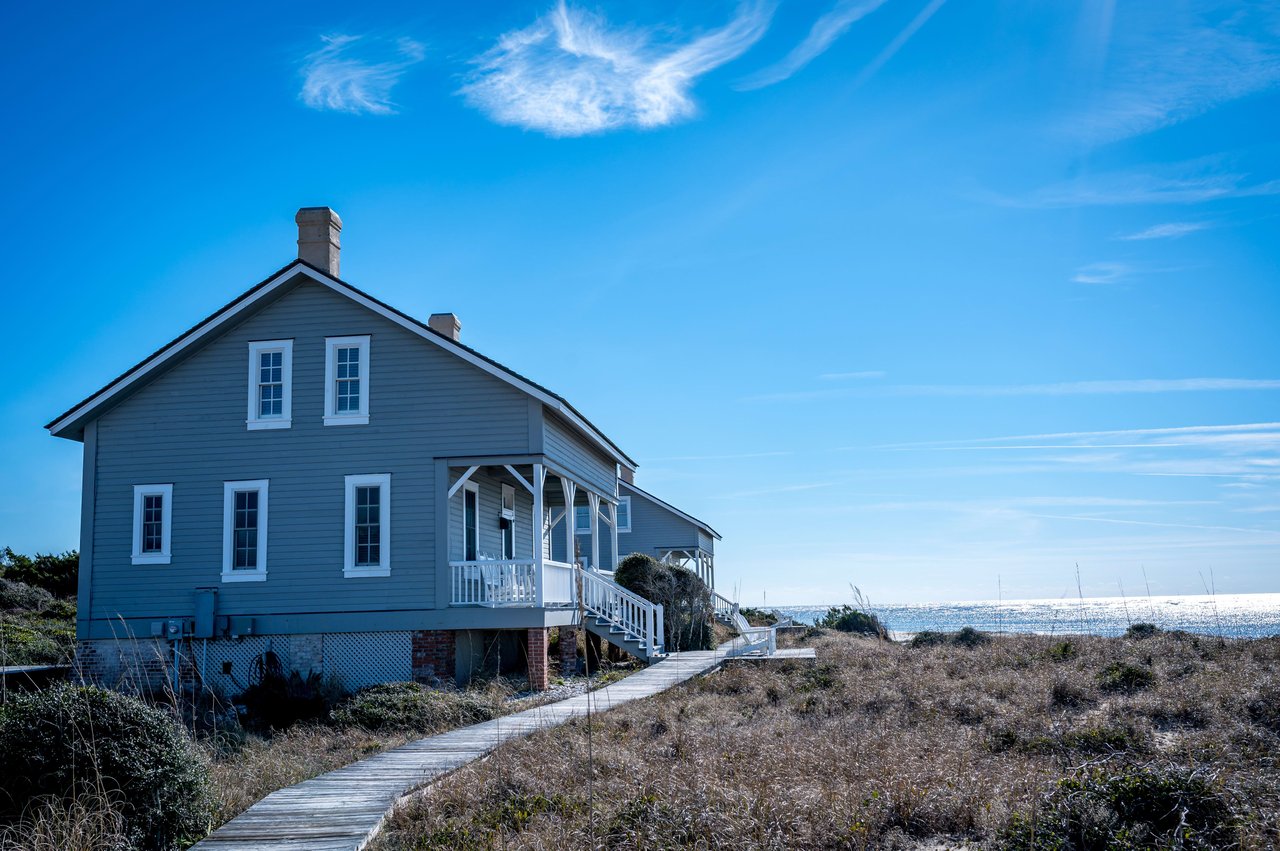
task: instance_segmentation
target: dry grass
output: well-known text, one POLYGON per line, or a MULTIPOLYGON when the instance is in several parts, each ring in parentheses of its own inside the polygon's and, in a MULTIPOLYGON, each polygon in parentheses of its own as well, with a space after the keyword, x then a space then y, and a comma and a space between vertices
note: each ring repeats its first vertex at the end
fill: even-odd
POLYGON ((1010 847, 1015 826, 1047 822, 1067 779, 1132 776, 1141 770, 1193 772, 1232 814, 1227 847, 1262 849, 1280 842, 1280 672, 1280 638, 1246 642, 1161 635, 1146 639, 1003 637, 971 647, 943 644, 913 648, 828 632, 806 640, 818 650, 818 664, 741 662, 654 698, 598 716, 590 728, 581 720, 510 745, 448 777, 394 815, 377 848, 846 848, 1010 847), (1124 664, 1148 671, 1152 678, 1114 675, 1124 664))

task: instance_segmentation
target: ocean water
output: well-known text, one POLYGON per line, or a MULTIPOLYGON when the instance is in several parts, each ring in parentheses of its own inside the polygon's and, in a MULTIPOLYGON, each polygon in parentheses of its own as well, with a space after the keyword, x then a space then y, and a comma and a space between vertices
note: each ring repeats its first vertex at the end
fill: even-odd
MULTIPOLYGON (((1054 634, 1083 633, 1110 636, 1123 634, 1131 623, 1148 622, 1165 629, 1179 629, 1198 633, 1244 638, 1280 635, 1280 593, 1256 594, 1143 597, 1110 597, 872 605, 875 612, 896 636, 928 630, 953 631, 968 625, 984 631, 1054 634)), ((812 623, 828 611, 825 606, 769 607, 783 616, 792 618, 798 623, 812 623)))

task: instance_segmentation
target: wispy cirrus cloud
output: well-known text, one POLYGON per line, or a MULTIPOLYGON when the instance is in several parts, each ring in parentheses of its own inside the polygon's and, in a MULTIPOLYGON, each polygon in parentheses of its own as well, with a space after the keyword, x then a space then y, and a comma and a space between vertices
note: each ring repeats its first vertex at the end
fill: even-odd
POLYGON ((859 380, 868 379, 876 379, 885 377, 886 372, 877 370, 868 370, 864 371, 840 372, 824 373, 819 376, 820 379, 828 381, 859 380))
POLYGON ((598 15, 562 3, 526 28, 504 33, 495 46, 475 59, 476 69, 459 93, 497 123, 538 131, 554 137, 573 137, 626 128, 655 128, 693 117, 697 108, 690 91, 701 76, 741 55, 762 37, 769 25, 774 7, 763 1, 744 2, 727 25, 683 42, 662 39, 659 28, 616 27, 598 15))
POLYGON ((1239 198, 1280 195, 1280 180, 1257 179, 1252 175, 1225 167, 1220 156, 1152 168, 1095 174, 1046 186, 1020 197, 991 193, 985 198, 998 205, 1019 208, 1045 209, 1146 204, 1196 204, 1239 198))
POLYGON ((1117 283, 1130 276, 1133 270, 1128 264, 1113 262, 1097 262, 1082 267, 1072 276, 1071 280, 1076 283, 1095 285, 1104 285, 1117 283))
POLYGON ((1204 222, 1171 222, 1152 226, 1136 232, 1119 236, 1118 239, 1128 241, 1140 241, 1162 239, 1174 239, 1206 229, 1211 225, 1204 222))
POLYGON ((811 401, 853 396, 1003 397, 1014 396, 1059 396, 1274 390, 1280 389, 1280 379, 1206 378, 1186 378, 1182 379, 1153 379, 1103 380, 1026 384, 984 385, 896 385, 860 388, 853 387, 758 394, 746 397, 744 401, 773 402, 811 401))
POLYGON ((409 68, 425 57, 425 47, 418 42, 408 38, 399 38, 389 43, 385 40, 354 35, 330 35, 322 37, 324 46, 305 57, 302 67, 303 85, 299 95, 304 104, 314 109, 361 114, 387 115, 397 111, 391 97, 391 90, 409 68))
POLYGON ((823 53, 855 23, 883 5, 888 0, 839 0, 834 6, 815 21, 805 39, 795 47, 780 61, 746 77, 735 86, 741 90, 751 90, 765 87, 788 79, 823 53))
POLYGON ((1280 23, 1280 11, 1271 3, 1246 4, 1225 15, 1219 3, 1194 1, 1173 7, 1137 5, 1120 9, 1120 27, 1102 27, 1098 37, 1108 42, 1097 46, 1107 57, 1107 65, 1097 88, 1088 92, 1087 104, 1072 113, 1064 124, 1067 132, 1091 142, 1106 142, 1146 133, 1203 114, 1218 105, 1280 85, 1280 46, 1271 35, 1280 23))

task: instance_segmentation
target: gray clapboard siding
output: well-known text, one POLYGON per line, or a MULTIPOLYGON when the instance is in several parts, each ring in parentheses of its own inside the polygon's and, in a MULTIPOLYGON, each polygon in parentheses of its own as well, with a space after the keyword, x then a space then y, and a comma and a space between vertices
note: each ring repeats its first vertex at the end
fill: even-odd
POLYGON ((544 409, 543 422, 544 451, 549 460, 560 465, 571 475, 584 484, 601 493, 612 495, 616 490, 617 467, 615 462, 590 445, 561 418, 544 409))
MULTIPOLYGON (((631 532, 619 532, 619 550, 623 556, 636 552, 658 557, 660 548, 693 548, 698 546, 701 539, 712 540, 698 526, 650 499, 642 493, 622 487, 621 494, 631 496, 631 532)), ((712 546, 706 546, 707 551, 712 551, 712 546)))
POLYGON ((151 382, 97 420, 96 500, 93 515, 91 613, 101 635, 115 617, 143 619, 191 615, 195 587, 219 587, 219 613, 263 615, 334 611, 352 612, 434 607, 436 574, 434 560, 435 456, 526 453, 530 448, 530 405, 522 392, 324 287, 304 282, 151 382), (342 577, 345 474, 391 473, 391 577, 349 579, 342 577), (221 583, 224 480, 270 479, 266 582, 221 583), (322 423, 325 336, 370 334, 370 425, 325 427, 322 423), (245 429, 249 341, 293 339, 293 415, 290 429, 251 431, 245 429), (171 565, 131 565, 133 484, 173 482, 171 565))

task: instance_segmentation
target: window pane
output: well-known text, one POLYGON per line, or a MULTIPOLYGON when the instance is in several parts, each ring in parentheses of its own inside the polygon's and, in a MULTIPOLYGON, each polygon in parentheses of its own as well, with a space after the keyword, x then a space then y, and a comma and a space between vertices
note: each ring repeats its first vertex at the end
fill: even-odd
POLYGON ((163 495, 159 494, 144 495, 141 537, 141 553, 160 553, 163 549, 163 495))
POLYGON ((575 506, 575 531, 579 534, 590 534, 590 506, 575 506))
POLYGON ((233 569, 256 569, 258 565, 257 553, 259 520, 259 492, 255 490, 235 491, 233 498, 233 569))
POLYGON ((620 501, 617 507, 616 518, 616 522, 620 528, 630 528, 630 520, 629 513, 630 505, 628 501, 620 501))
POLYGON ((359 566, 377 566, 380 562, 380 502, 381 488, 377 486, 363 486, 355 488, 355 564, 359 566))

